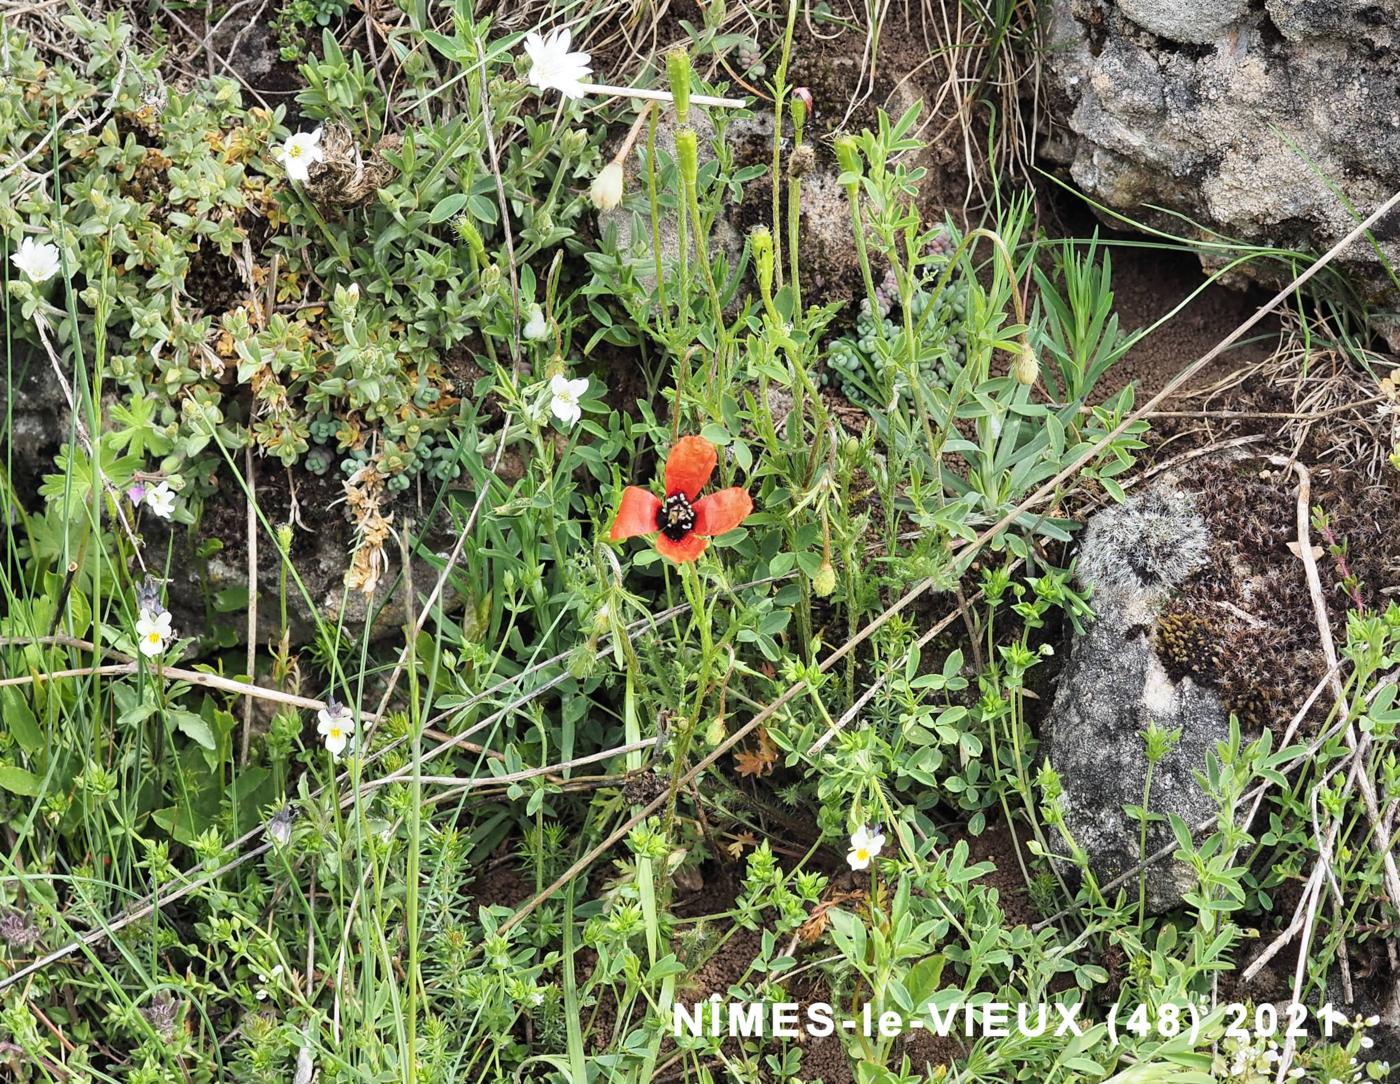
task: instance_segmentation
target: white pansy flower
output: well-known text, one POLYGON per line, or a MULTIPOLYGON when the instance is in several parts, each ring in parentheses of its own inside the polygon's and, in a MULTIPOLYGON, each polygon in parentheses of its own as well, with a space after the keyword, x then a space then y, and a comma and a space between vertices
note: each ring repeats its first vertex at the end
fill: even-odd
POLYGON ((531 32, 525 37, 524 48, 531 62, 529 80, 532 85, 542 90, 557 89, 565 98, 576 99, 585 95, 584 82, 591 74, 591 57, 587 52, 570 52, 571 30, 565 28, 554 31, 544 38, 538 32, 531 32))
POLYGON ((550 333, 549 324, 540 305, 532 305, 528 319, 522 332, 526 339, 532 341, 541 341, 547 339, 550 333))
POLYGON ((165 609, 153 610, 142 607, 136 625, 140 653, 147 657, 153 657, 162 653, 173 635, 171 614, 165 609))
POLYGON ((885 838, 878 828, 872 830, 862 823, 850 836, 850 849, 847 856, 847 861, 852 870, 862 870, 868 868, 872 859, 879 855, 885 843, 885 838))
POLYGON ((601 211, 608 211, 617 207, 622 202, 625 180, 623 166, 615 161, 610 163, 599 173, 590 186, 589 197, 594 206, 601 211))
POLYGON ((164 519, 172 519, 175 502, 175 494, 167 482, 163 481, 156 486, 145 490, 143 499, 143 503, 158 517, 164 519))
POLYGON ((20 242, 16 250, 11 257, 12 264, 34 284, 45 282, 61 271, 61 258, 57 246, 49 242, 40 242, 31 237, 25 237, 20 242))
POLYGON ((298 132, 289 137, 276 152, 276 157, 283 167, 289 180, 305 183, 309 178, 309 167, 314 163, 324 160, 325 155, 321 147, 322 129, 318 127, 310 132, 298 132))
POLYGON ((352 714, 346 707, 332 702, 318 712, 318 734, 323 738, 326 749, 335 759, 339 759, 352 741, 355 731, 355 724, 352 714))
POLYGON ((565 425, 571 427, 580 420, 582 413, 579 400, 588 391, 589 381, 585 378, 569 379, 561 374, 557 374, 550 380, 550 390, 551 394, 550 409, 555 418, 565 425))

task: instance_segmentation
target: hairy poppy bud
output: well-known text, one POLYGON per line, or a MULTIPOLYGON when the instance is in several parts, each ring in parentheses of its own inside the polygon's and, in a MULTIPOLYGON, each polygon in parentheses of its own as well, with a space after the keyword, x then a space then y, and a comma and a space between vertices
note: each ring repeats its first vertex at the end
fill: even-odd
POLYGON ((813 100, 810 90, 804 86, 794 89, 790 109, 790 114, 796 127, 801 129, 812 112, 813 106, 813 100))
POLYGON ((862 173, 862 163, 858 143, 854 136, 842 135, 835 140, 834 147, 840 168, 843 173, 858 174, 862 173))
POLYGON ((675 111, 678 123, 684 126, 688 121, 691 86, 691 65, 687 52, 682 48, 677 48, 668 52, 666 60, 667 73, 674 101, 675 111))
POLYGON ((813 592, 820 597, 827 597, 833 592, 836 584, 836 573, 829 559, 826 559, 812 577, 811 583, 813 592))
POLYGON ((1027 345, 1022 347, 1012 367, 1012 375, 1018 383, 1029 386, 1035 383, 1039 375, 1039 363, 1035 352, 1027 345))
POLYGON ((609 211, 615 208, 621 203, 624 191, 624 171, 621 164, 615 161, 605 166, 592 183, 588 196, 595 207, 601 211, 609 211))

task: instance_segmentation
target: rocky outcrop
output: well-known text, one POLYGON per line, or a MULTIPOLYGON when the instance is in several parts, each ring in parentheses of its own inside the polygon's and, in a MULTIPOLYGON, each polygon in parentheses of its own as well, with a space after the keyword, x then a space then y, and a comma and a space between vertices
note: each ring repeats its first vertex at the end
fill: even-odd
MULTIPOLYGON (((1318 254, 1330 247, 1400 186, 1400 0, 1052 0, 1048 7, 1044 52, 1056 125, 1041 149, 1065 166, 1077 187, 1110 209, 1196 241, 1231 241, 1318 254)), ((1362 292, 1394 308, 1400 293, 1385 266, 1400 263, 1400 212, 1376 229, 1376 247, 1361 240, 1343 254, 1339 267, 1362 292)), ((1240 273, 1264 281, 1285 282, 1293 273, 1283 261, 1257 258, 1240 273)), ((1202 252, 1203 264, 1219 266, 1240 254, 1220 246, 1202 252)))
MULTIPOLYGON (((1088 524, 1077 567, 1083 585, 1091 589, 1096 618, 1083 634, 1076 636, 1058 686, 1043 746, 1047 759, 1061 778, 1065 824, 1101 885, 1134 867, 1143 857, 1140 822, 1123 808, 1142 805, 1148 770, 1145 733, 1151 725, 1178 735, 1174 745, 1153 769, 1147 807, 1153 814, 1174 814, 1193 825, 1215 813, 1215 805, 1196 780, 1215 744, 1229 737, 1228 715, 1215 691, 1186 676, 1177 676, 1158 654, 1153 624, 1173 589, 1206 563, 1210 536, 1190 497, 1174 489, 1158 489, 1101 512, 1088 524)), ((1147 905, 1154 912, 1176 906, 1194 883, 1190 869, 1170 859, 1151 866, 1146 879, 1147 905)), ((1148 826, 1146 851, 1148 855, 1173 841, 1169 825, 1160 820, 1148 826)))

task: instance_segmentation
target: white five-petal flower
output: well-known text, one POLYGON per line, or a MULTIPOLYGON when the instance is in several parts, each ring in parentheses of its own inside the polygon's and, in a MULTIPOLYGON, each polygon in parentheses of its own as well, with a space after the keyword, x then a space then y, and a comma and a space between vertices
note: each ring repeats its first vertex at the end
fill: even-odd
POLYGON ((551 394, 550 409, 555 418, 570 428, 580 420, 582 413, 579 399, 588 391, 589 381, 585 378, 569 379, 561 374, 557 374, 550 380, 550 390, 551 394))
POLYGON ((332 703, 318 711, 318 734, 322 736, 326 748, 337 761, 348 747, 355 733, 355 723, 352 713, 345 706, 332 703))
POLYGON ((40 242, 31 237, 24 237, 11 257, 12 264, 32 282, 37 284, 47 281, 61 270, 61 258, 57 246, 50 242, 40 242))
POLYGON ((527 340, 534 341, 541 341, 547 339, 550 333, 549 324, 540 305, 536 304, 531 307, 530 313, 527 321, 523 328, 522 333, 527 340))
POLYGON ((314 163, 324 160, 325 155, 321 147, 322 129, 318 127, 310 132, 298 132, 289 137, 276 152, 276 157, 282 165, 289 179, 298 182, 306 182, 309 178, 309 167, 314 163))
POLYGON ((136 626, 139 650, 145 657, 153 657, 162 653, 173 635, 171 614, 164 609, 154 610, 143 608, 140 612, 136 626))
POLYGON ((862 870, 868 868, 872 859, 879 855, 885 843, 885 838, 878 828, 872 830, 862 823, 850 836, 850 850, 847 856, 847 861, 852 870, 862 870))
POLYGON ((145 505, 158 517, 164 519, 172 519, 175 502, 175 494, 167 482, 163 481, 156 486, 145 490, 143 500, 145 505))
POLYGON ((524 48, 531 62, 529 80, 532 85, 543 90, 556 89, 566 98, 575 99, 583 97, 585 93, 583 82, 591 75, 591 56, 586 52, 570 52, 571 32, 567 27, 543 37, 538 32, 531 32, 525 37, 524 48))

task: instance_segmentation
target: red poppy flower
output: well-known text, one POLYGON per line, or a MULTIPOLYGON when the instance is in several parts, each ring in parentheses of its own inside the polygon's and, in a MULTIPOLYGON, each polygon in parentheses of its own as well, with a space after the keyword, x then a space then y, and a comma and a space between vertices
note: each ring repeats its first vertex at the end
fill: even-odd
POLYGON ((645 489, 631 485, 625 489, 610 535, 614 541, 657 531, 656 546, 661 554, 680 564, 696 560, 708 545, 705 537, 721 535, 739 526, 752 510, 752 501, 745 489, 734 487, 714 492, 702 498, 698 496, 717 466, 717 453, 713 444, 700 436, 685 436, 675 443, 664 468, 666 496, 664 501, 645 489))

